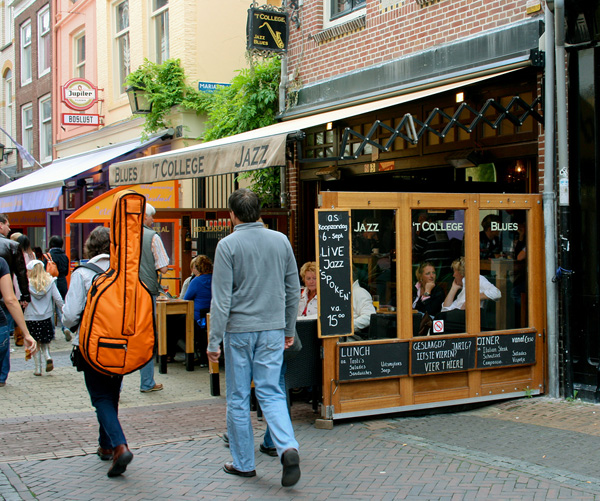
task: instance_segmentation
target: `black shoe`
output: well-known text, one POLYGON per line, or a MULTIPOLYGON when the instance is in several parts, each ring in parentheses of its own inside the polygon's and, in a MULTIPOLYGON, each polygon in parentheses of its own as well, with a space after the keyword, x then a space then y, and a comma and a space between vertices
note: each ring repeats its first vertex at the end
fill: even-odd
POLYGON ((259 447, 260 452, 270 456, 272 457, 276 457, 278 456, 277 451, 275 447, 266 447, 262 442, 259 447))
POLYGON ((256 471, 254 470, 245 472, 236 469, 231 462, 226 462, 223 466, 223 470, 227 473, 243 477, 252 477, 256 476, 256 471))
POLYGON ((227 431, 226 433, 223 433, 223 435, 221 437, 227 447, 229 447, 229 439, 227 431))
POLYGON ((282 455, 281 461, 283 465, 281 485, 285 487, 290 487, 296 484, 300 478, 301 474, 299 464, 299 457, 297 449, 287 449, 282 455))

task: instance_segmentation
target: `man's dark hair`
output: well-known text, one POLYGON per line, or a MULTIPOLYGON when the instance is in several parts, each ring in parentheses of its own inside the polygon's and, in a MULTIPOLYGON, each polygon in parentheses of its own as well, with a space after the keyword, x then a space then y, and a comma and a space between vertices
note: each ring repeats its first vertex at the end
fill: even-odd
POLYGON ((2 213, 0 213, 0 223, 5 223, 9 222, 9 220, 6 214, 2 213))
POLYGON ((93 229, 84 245, 84 255, 89 259, 90 259, 100 254, 110 254, 110 232, 109 228, 103 226, 99 226, 93 229))
POLYGON ((62 248, 64 243, 62 237, 55 235, 50 238, 49 243, 49 248, 62 248))
POLYGON ((261 203, 256 193, 248 189, 238 189, 231 194, 228 201, 229 208, 239 220, 245 223, 252 222, 256 222, 260 216, 261 203))

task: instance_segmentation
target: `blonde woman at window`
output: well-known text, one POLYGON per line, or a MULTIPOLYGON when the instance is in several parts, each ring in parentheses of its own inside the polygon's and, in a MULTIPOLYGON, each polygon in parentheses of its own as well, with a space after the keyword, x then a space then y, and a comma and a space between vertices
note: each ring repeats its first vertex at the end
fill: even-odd
POLYGON ((316 262, 305 262, 300 270, 300 277, 305 286, 301 291, 301 296, 298 308, 298 317, 317 319, 318 310, 317 295, 317 277, 316 262))

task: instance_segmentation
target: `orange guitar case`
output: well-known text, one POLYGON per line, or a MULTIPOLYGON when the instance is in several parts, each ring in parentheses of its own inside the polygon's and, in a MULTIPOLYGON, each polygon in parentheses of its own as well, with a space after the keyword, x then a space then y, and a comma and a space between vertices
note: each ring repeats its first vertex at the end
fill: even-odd
POLYGON ((97 371, 110 375, 122 375, 130 373, 145 365, 152 357, 155 342, 156 330, 152 296, 138 276, 141 257, 143 224, 146 201, 144 196, 130 190, 126 190, 115 195, 111 222, 110 267, 107 271, 96 276, 88 293, 79 333, 80 350, 87 362, 97 371))

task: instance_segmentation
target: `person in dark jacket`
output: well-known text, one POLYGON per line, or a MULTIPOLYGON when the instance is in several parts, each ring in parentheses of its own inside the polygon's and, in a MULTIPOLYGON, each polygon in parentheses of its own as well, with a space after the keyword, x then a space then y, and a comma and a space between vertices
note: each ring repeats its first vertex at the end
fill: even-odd
POLYGON ((25 308, 30 301, 29 283, 28 282, 26 266, 23 254, 19 248, 18 242, 11 240, 8 236, 10 232, 10 224, 7 214, 0 213, 0 257, 3 257, 7 262, 12 275, 17 277, 17 280, 21 294, 20 300, 22 308, 25 308))
MULTIPOLYGON (((68 289, 67 278, 69 271, 69 260, 63 249, 63 241, 62 237, 54 235, 49 239, 49 252, 52 259, 56 264, 59 274, 56 281, 57 287, 63 299, 65 298, 68 289)), ((48 261, 44 258, 44 266, 48 261)))
MULTIPOLYGON (((19 290, 21 294, 19 301, 22 309, 25 309, 31 300, 29 289, 26 266, 23 254, 17 241, 11 240, 8 236, 10 232, 10 224, 7 214, 0 213, 0 256, 6 260, 12 277, 16 277, 19 290)), ((4 302, 0 300, 0 307, 2 308, 7 320, 9 334, 12 335, 14 331, 14 320, 4 302)))
POLYGON ((416 291, 416 297, 413 303, 413 308, 423 313, 428 313, 433 316, 440 313, 445 296, 444 290, 440 286, 436 284, 436 274, 434 265, 430 262, 423 262, 418 267, 415 273, 417 280, 415 285, 416 291))

